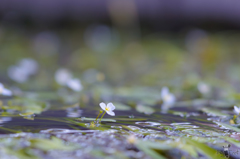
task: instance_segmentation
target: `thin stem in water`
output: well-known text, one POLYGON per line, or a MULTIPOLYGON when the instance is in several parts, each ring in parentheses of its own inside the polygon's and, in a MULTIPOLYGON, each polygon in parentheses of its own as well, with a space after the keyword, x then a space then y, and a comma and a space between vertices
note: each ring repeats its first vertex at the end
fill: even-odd
POLYGON ((100 114, 102 114, 100 111, 95 121, 97 121, 98 117, 99 119, 100 114))
POLYGON ((107 111, 105 111, 101 118, 99 122, 100 123, 102 119, 106 112, 107 111))

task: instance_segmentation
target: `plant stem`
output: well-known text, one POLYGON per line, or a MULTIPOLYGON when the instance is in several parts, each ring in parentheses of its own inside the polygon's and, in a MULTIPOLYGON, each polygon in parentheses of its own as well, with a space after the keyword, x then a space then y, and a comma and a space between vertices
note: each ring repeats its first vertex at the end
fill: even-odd
POLYGON ((106 112, 107 111, 105 111, 101 118, 99 122, 100 123, 102 119, 106 112))
POLYGON ((101 113, 100 111, 95 121, 97 121, 97 120, 99 117, 101 113))

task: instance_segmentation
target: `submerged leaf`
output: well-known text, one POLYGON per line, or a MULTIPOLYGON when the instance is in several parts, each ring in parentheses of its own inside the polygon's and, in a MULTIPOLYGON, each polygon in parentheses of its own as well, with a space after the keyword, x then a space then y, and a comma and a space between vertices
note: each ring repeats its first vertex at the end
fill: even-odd
POLYGON ((115 109, 118 110, 131 110, 131 107, 127 105, 121 103, 115 102, 112 103, 115 105, 115 109))
POLYGON ((226 128, 229 129, 233 130, 237 132, 240 132, 240 129, 235 127, 228 124, 223 123, 219 122, 216 122, 220 125, 221 125, 226 128))
POLYGON ((191 139, 185 139, 188 143, 194 147, 202 153, 208 157, 212 159, 218 159, 222 157, 216 155, 216 153, 217 151, 205 144, 191 139))
MULTIPOLYGON (((154 145, 150 144, 145 145, 145 143, 137 142, 137 144, 135 144, 136 147, 148 155, 154 159, 168 159, 155 151, 153 149, 151 146, 152 145, 152 146, 154 145)), ((162 146, 156 144, 153 146, 160 148, 160 147, 163 148, 162 146)))
POLYGON ((154 113, 155 111, 152 107, 143 105, 137 105, 136 110, 141 113, 150 114, 154 113))
POLYGON ((78 147, 72 145, 68 145, 66 146, 62 140, 58 138, 54 137, 53 136, 51 140, 47 139, 40 139, 36 138, 34 139, 30 139, 31 145, 32 147, 37 148, 44 151, 55 150, 74 150, 78 147))
POLYGON ((206 113, 213 116, 220 116, 225 117, 229 115, 224 113, 223 113, 219 110, 210 108, 202 108, 201 110, 206 113))
POLYGON ((23 116, 30 116, 35 114, 32 112, 27 112, 25 113, 21 113, 18 115, 23 116))

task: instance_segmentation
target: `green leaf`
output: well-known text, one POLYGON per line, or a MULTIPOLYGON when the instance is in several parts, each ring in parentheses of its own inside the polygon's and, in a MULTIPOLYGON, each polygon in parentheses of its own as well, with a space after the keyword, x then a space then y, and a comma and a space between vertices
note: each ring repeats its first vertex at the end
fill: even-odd
POLYGON ((238 147, 240 147, 240 142, 237 140, 233 138, 225 136, 220 136, 220 138, 222 138, 227 141, 237 146, 238 147))
POLYGON ((144 144, 145 142, 142 144, 140 143, 139 145, 138 141, 136 145, 135 143, 135 146, 146 154, 153 158, 154 159, 167 159, 165 157, 155 151, 150 147, 148 146, 150 145, 146 145, 144 144))
POLYGON ((138 144, 147 146, 149 148, 161 150, 170 150, 170 149, 174 147, 172 146, 171 146, 165 143, 158 142, 156 141, 157 142, 146 141, 138 140, 137 143, 138 144))
POLYGON ((220 116, 225 117, 229 115, 224 113, 223 113, 219 110, 210 108, 202 108, 201 110, 206 113, 213 116, 220 116))
POLYGON ((54 137, 53 136, 51 140, 47 139, 40 139, 34 138, 36 139, 30 139, 31 145, 32 147, 40 149, 44 151, 55 150, 74 150, 78 147, 69 145, 66 146, 61 139, 54 137))
POLYGON ((208 157, 212 159, 218 159, 222 157, 215 154, 218 152, 214 149, 203 143, 193 140, 189 139, 185 139, 186 141, 202 153, 208 157))
POLYGON ((27 112, 25 113, 21 113, 18 115, 23 116, 30 116, 35 114, 32 112, 27 112))
POLYGON ((231 125, 219 122, 216 123, 220 125, 221 125, 229 129, 233 130, 237 132, 240 132, 240 129, 232 126, 231 125))
POLYGON ((48 104, 45 102, 44 102, 33 100, 28 99, 24 98, 16 98, 18 99, 13 99, 8 101, 8 105, 7 109, 11 109, 16 110, 22 113, 30 112, 32 113, 39 114, 43 111, 44 111, 48 109, 48 104))
POLYGON ((115 102, 113 102, 114 105, 116 110, 131 110, 131 107, 127 105, 121 103, 115 102))
POLYGON ((154 113, 155 111, 152 107, 143 105, 137 105, 136 110, 141 113, 150 114, 154 113))
MULTIPOLYGON (((82 121, 94 121, 97 119, 95 118, 85 118, 83 119, 77 118, 77 120, 82 121)), ((107 118, 104 118, 100 121, 112 122, 116 122, 116 120, 107 118)))

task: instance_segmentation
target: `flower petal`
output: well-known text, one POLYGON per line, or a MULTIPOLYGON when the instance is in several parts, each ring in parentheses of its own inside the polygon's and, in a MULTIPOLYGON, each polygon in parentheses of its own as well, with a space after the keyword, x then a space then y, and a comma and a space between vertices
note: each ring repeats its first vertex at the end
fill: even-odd
POLYGON ((3 88, 4 88, 4 86, 1 82, 0 84, 0 89, 3 88))
POLYGON ((237 114, 239 114, 240 112, 239 108, 236 106, 234 106, 234 112, 237 114))
POLYGON ((7 89, 3 89, 2 91, 2 95, 8 96, 12 96, 12 91, 7 89))
POLYGON ((112 111, 107 111, 107 115, 108 114, 112 116, 115 116, 115 113, 112 111))
POLYGON ((163 99, 162 97, 163 103, 163 104, 168 105, 172 105, 175 103, 175 99, 176 100, 174 95, 170 93, 165 96, 164 97, 163 99))
POLYGON ((105 110, 106 106, 106 104, 102 102, 102 103, 99 104, 102 109, 105 110))
POLYGON ((80 80, 76 78, 72 79, 71 78, 68 82, 67 80, 67 86, 73 90, 77 92, 81 91, 82 89, 83 88, 80 80))
POLYGON ((108 103, 107 106, 112 112, 115 108, 115 107, 112 103, 108 103))
POLYGON ((168 87, 163 87, 161 91, 161 98, 163 98, 167 95, 169 94, 169 90, 168 87))

